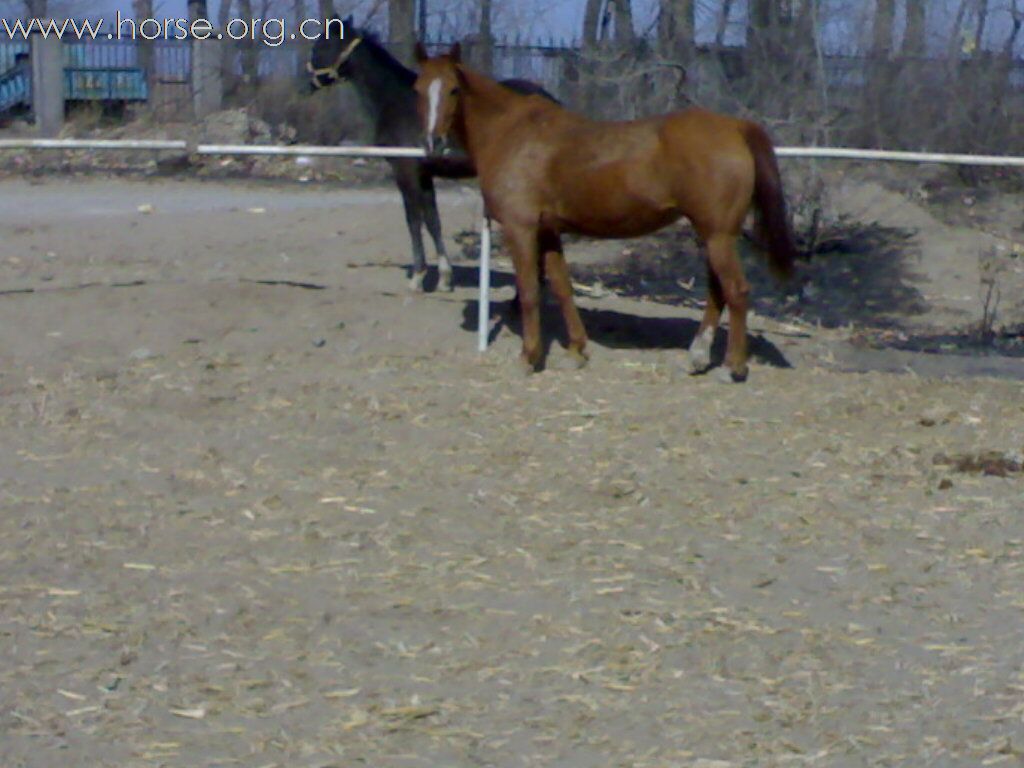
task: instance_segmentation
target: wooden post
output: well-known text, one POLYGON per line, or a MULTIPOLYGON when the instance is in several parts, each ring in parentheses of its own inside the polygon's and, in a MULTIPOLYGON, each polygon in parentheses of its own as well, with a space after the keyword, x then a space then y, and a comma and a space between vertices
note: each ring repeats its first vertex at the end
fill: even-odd
POLYGON ((30 59, 32 78, 32 107, 39 136, 54 137, 60 133, 65 120, 65 94, 63 46, 59 38, 53 35, 46 38, 37 32, 30 37, 30 59))

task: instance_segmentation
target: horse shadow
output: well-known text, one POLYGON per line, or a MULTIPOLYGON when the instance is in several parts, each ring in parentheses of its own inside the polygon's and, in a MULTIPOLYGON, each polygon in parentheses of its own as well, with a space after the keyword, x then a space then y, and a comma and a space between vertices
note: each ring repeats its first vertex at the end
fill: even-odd
MULTIPOLYGON (((699 322, 688 318, 648 317, 610 310, 577 306, 591 342, 607 348, 654 350, 688 349, 699 330, 699 322)), ((522 328, 518 304, 514 299, 491 301, 489 319, 492 327, 487 338, 490 345, 505 328, 522 338, 522 328)), ((560 309, 546 294, 541 310, 544 344, 544 359, 548 358, 555 342, 566 348, 568 341, 560 309)), ((793 367, 779 348, 761 334, 749 334, 748 339, 750 358, 761 364, 779 368, 793 367)), ((477 266, 453 265, 453 286, 476 289, 479 284, 479 270, 477 266)), ((479 299, 464 301, 461 329, 477 333, 479 299)), ((727 329, 718 328, 712 347, 712 361, 718 365, 723 360, 727 341, 727 329)), ((514 275, 506 271, 491 270, 491 288, 498 289, 516 286, 514 275)), ((437 290, 438 276, 437 268, 431 265, 424 283, 425 291, 432 292, 437 290)))
MULTIPOLYGON (((476 267, 453 265, 452 270, 452 287, 475 288, 479 285, 479 269, 476 267)), ((515 286, 515 279, 513 274, 491 270, 491 285, 493 289, 515 286)), ((439 272, 436 265, 430 265, 423 282, 424 291, 428 293, 437 292, 439 281, 439 272)), ((404 267, 407 279, 412 277, 412 267, 404 267)))
MULTIPOLYGON (((479 285, 479 266, 471 266, 453 265, 453 286, 477 289, 479 285)), ((508 287, 514 287, 516 283, 514 274, 509 272, 501 271, 492 268, 490 275, 490 284, 492 289, 508 287)))
MULTIPOLYGON (((645 350, 685 350, 689 348, 699 328, 699 321, 687 318, 648 317, 611 310, 586 308, 577 306, 590 342, 609 348, 645 350)), ((492 325, 487 342, 492 344, 505 328, 522 338, 523 330, 516 300, 491 301, 489 319, 492 325)), ((556 342, 565 348, 568 342, 560 308, 552 302, 543 301, 541 313, 545 361, 556 342)), ((751 360, 776 368, 792 368, 793 366, 777 346, 760 334, 747 335, 751 360)), ((473 299, 464 302, 462 330, 477 332, 479 300, 473 299)), ((720 327, 716 333, 712 348, 712 363, 719 366, 724 358, 727 340, 727 330, 720 327)))

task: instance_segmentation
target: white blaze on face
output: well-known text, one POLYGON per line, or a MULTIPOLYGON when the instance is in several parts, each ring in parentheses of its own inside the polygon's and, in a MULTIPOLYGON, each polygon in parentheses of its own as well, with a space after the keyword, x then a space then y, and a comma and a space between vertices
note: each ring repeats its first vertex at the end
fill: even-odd
POLYGON ((429 104, 428 129, 428 136, 432 138, 437 126, 442 82, 440 78, 432 81, 428 88, 429 104))

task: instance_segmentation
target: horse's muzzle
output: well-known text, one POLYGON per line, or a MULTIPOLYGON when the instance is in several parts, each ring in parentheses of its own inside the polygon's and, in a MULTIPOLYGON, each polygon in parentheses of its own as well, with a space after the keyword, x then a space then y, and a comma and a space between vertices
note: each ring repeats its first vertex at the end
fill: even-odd
POLYGON ((425 137, 424 145, 424 149, 428 157, 441 157, 451 154, 452 149, 447 136, 437 137, 429 135, 425 137))
POLYGON ((310 92, 314 92, 328 87, 332 85, 340 79, 333 74, 321 72, 316 72, 310 80, 310 92))

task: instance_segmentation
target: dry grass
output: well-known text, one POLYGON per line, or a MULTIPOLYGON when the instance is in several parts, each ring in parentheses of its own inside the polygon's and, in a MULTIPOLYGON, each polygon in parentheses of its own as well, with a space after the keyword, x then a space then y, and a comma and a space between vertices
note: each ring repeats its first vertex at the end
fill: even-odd
MULTIPOLYGON (((1024 556, 1020 476, 955 473, 932 457, 1024 450, 1019 382, 837 373, 822 355, 789 370, 759 363, 748 385, 731 388, 680 373, 679 345, 600 347, 584 372, 549 371, 528 380, 513 375, 517 338, 505 332, 482 359, 458 324, 473 308, 473 288, 412 300, 400 291, 403 232, 383 227, 371 208, 195 214, 190 220, 192 252, 179 251, 180 220, 154 195, 154 213, 130 217, 131 244, 109 226, 70 224, 17 234, 19 247, 60 252, 61 262, 0 263, 4 284, 35 287, 36 293, 0 296, 2 345, 13 357, 0 374, 0 691, 0 763, 13 766, 631 765, 865 764, 1012 765, 1021 757, 1021 563, 1024 556), (285 276, 322 292, 254 281, 285 276)), ((785 334, 757 319, 753 332, 791 356, 823 333, 803 324, 785 334)), ((648 318, 654 307, 609 297, 580 300, 585 309, 648 318)), ((671 310, 678 324, 694 323, 695 313, 671 310)))

